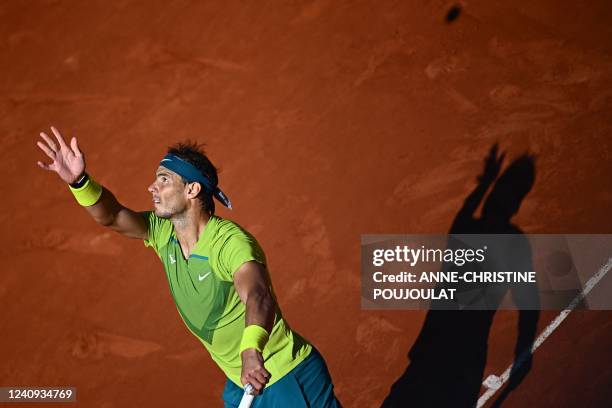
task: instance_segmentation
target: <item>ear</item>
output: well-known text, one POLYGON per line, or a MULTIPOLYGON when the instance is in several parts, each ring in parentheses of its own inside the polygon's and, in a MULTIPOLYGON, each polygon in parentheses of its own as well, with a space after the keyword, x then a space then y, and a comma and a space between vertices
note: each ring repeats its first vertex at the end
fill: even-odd
POLYGON ((188 198, 194 198, 199 194, 201 190, 201 186, 200 183, 196 182, 192 182, 192 183, 187 184, 187 194, 188 198))

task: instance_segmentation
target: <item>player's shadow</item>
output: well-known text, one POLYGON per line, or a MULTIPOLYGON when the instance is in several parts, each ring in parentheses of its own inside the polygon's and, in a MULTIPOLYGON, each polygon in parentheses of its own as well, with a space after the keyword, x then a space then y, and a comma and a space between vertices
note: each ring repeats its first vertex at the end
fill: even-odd
MULTIPOLYGON (((535 336, 539 313, 539 302, 536 285, 506 285, 494 284, 486 287, 481 285, 481 293, 474 296, 474 288, 459 286, 457 292, 464 295, 462 305, 453 308, 466 310, 440 310, 454 307, 446 304, 432 302, 419 336, 408 354, 410 362, 405 371, 393 385, 381 407, 475 407, 480 393, 487 356, 488 340, 490 330, 496 310, 503 298, 510 291, 513 301, 520 310, 514 365, 510 378, 500 402, 522 381, 531 368, 532 356, 530 352, 535 336), (472 310, 484 308, 490 310, 472 310)), ((520 228, 509 221, 518 211, 523 200, 531 189, 535 179, 535 161, 533 157, 525 155, 515 160, 495 182, 504 156, 497 157, 496 144, 485 161, 485 169, 475 190, 468 196, 453 222, 450 231, 449 248, 454 246, 452 234, 514 234, 510 245, 522 252, 520 258, 528 262, 522 270, 531 272, 531 256, 529 243, 520 228), (484 203, 480 218, 475 218, 475 213, 491 184, 493 186, 484 203)), ((497 267, 504 267, 503 251, 497 254, 495 261, 497 267)), ((473 265, 460 268, 453 266, 460 274, 468 269, 474 272, 473 265)), ((480 269, 506 271, 515 269, 480 269)))

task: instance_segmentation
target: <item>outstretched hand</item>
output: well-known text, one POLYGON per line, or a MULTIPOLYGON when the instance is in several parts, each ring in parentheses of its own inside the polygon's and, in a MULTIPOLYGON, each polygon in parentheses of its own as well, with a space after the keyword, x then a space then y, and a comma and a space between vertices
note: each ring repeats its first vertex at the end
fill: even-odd
POLYGON ((491 148, 488 155, 485 160, 485 164, 482 175, 478 177, 478 182, 485 182, 490 183, 494 181, 497 177, 501 168, 503 161, 505 157, 505 152, 498 156, 498 145, 496 142, 491 148))
POLYGON ((67 145, 59 131, 54 127, 50 127, 57 141, 57 145, 46 133, 42 132, 39 134, 45 142, 39 141, 37 143, 38 147, 52 160, 51 164, 47 164, 40 161, 36 163, 43 169, 56 172, 63 181, 70 184, 75 182, 83 173, 85 169, 85 159, 83 154, 79 148, 75 137, 71 138, 70 146, 67 145))

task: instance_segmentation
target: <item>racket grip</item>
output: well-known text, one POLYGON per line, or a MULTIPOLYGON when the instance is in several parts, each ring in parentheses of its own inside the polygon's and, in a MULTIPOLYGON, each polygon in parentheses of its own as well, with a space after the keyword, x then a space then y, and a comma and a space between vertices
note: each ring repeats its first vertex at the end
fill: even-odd
POLYGON ((254 390, 251 384, 247 384, 244 388, 244 392, 243 396, 239 405, 239 408, 250 408, 253 400, 255 396, 250 393, 254 390))

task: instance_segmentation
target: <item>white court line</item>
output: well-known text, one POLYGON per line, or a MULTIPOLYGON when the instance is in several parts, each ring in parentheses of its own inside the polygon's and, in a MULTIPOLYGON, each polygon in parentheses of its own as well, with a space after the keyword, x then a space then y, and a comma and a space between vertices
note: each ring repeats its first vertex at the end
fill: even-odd
MULTIPOLYGON (((546 328, 537 338, 529 351, 524 351, 515 363, 519 368, 529 355, 534 352, 552 333, 567 317, 595 286, 607 273, 612 267, 612 257, 610 257, 605 265, 600 268, 597 273, 588 280, 584 286, 582 292, 575 297, 570 303, 546 328)), ((488 389, 479 398, 477 404, 477 408, 481 408, 503 385, 509 379, 511 370, 514 365, 510 365, 503 373, 500 377, 492 375, 488 377, 482 384, 488 389)))

